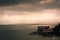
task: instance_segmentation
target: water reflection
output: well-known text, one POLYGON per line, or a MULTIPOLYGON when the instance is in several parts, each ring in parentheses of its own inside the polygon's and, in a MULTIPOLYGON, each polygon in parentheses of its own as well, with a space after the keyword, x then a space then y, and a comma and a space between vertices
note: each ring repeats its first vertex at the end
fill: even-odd
POLYGON ((54 37, 56 36, 50 37, 45 37, 41 35, 27 35, 30 33, 34 31, 36 31, 36 27, 31 27, 23 25, 21 26, 8 25, 0 25, 0 37, 1 39, 0 40, 59 40, 60 38, 60 37, 54 37))
POLYGON ((37 40, 60 40, 60 37, 55 37, 57 36, 49 37, 39 36, 38 35, 37 40))

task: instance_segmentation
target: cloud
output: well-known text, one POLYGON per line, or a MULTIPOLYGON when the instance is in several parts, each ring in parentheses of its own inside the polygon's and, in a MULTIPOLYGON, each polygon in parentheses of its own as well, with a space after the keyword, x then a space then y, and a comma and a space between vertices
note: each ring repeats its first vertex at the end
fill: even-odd
MULTIPOLYGON (((21 0, 14 0, 13 1, 11 0, 9 1, 9 3, 7 2, 8 5, 10 5, 10 6, 7 6, 6 5, 2 7, 0 7, 0 24, 54 24, 60 22, 60 19, 59 18, 60 18, 60 7, 59 7, 59 3, 47 3, 48 4, 44 3, 44 4, 40 4, 39 2, 41 2, 40 0, 34 3, 33 2, 37 0, 34 0, 34 1, 33 0, 30 0, 30 1, 24 1, 24 0, 21 1, 21 0), (18 2, 19 4, 15 5, 12 6, 9 4, 11 1, 13 5, 14 3, 18 2), (13 2, 15 2, 13 3, 13 2), (32 2, 33 1, 33 2, 32 2), (32 3, 31 2, 32 2, 32 3)), ((0 3, 2 6, 3 4, 0 3)))
POLYGON ((36 12, 32 11, 34 12, 24 11, 10 11, 9 9, 9 12, 5 11, 4 13, 3 11, 3 15, 0 15, 0 24, 55 24, 59 22, 60 22, 60 18, 59 20, 60 16, 58 16, 58 14, 60 11, 58 11, 57 9, 53 9, 45 10, 47 9, 40 11, 36 12), (6 13, 7 13, 7 14, 6 15, 6 13), (11 14, 12 13, 14 14, 11 14), (16 14, 17 13, 19 14, 16 14))

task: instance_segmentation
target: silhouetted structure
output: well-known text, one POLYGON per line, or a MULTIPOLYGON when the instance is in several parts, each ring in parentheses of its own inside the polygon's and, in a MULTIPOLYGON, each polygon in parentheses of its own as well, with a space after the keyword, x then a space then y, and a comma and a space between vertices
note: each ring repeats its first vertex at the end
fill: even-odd
POLYGON ((49 29, 49 26, 38 26, 38 32, 39 34, 43 33, 44 29, 49 29))
POLYGON ((53 31, 55 35, 59 35, 60 37, 60 22, 59 24, 54 27, 56 28, 53 28, 53 31))

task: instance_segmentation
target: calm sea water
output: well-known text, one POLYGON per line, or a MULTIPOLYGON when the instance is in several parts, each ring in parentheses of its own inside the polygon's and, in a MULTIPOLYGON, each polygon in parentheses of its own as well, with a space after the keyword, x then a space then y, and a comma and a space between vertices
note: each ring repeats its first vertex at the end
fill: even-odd
POLYGON ((60 40, 60 38, 58 37, 45 37, 38 35, 28 35, 32 32, 37 31, 37 28, 32 26, 21 25, 17 26, 19 25, 12 26, 14 25, 0 25, 0 40, 60 40))

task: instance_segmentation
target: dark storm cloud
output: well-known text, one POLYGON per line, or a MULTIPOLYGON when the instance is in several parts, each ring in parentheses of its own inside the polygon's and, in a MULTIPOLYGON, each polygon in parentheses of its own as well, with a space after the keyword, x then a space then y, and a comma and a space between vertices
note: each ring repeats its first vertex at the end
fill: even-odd
POLYGON ((0 6, 12 5, 13 5, 21 3, 31 3, 36 2, 41 0, 0 0, 0 6))
POLYGON ((0 6, 14 5, 24 3, 31 3, 31 4, 35 2, 35 3, 39 3, 39 4, 38 6, 38 4, 36 5, 38 8, 40 4, 40 6, 43 6, 47 8, 53 8, 51 7, 55 8, 53 7, 57 8, 56 7, 60 8, 60 0, 54 0, 54 2, 49 4, 50 3, 44 4, 43 5, 38 2, 41 2, 43 0, 0 0, 0 6))
POLYGON ((0 0, 0 6, 12 5, 22 2, 23 1, 15 0, 0 0))

